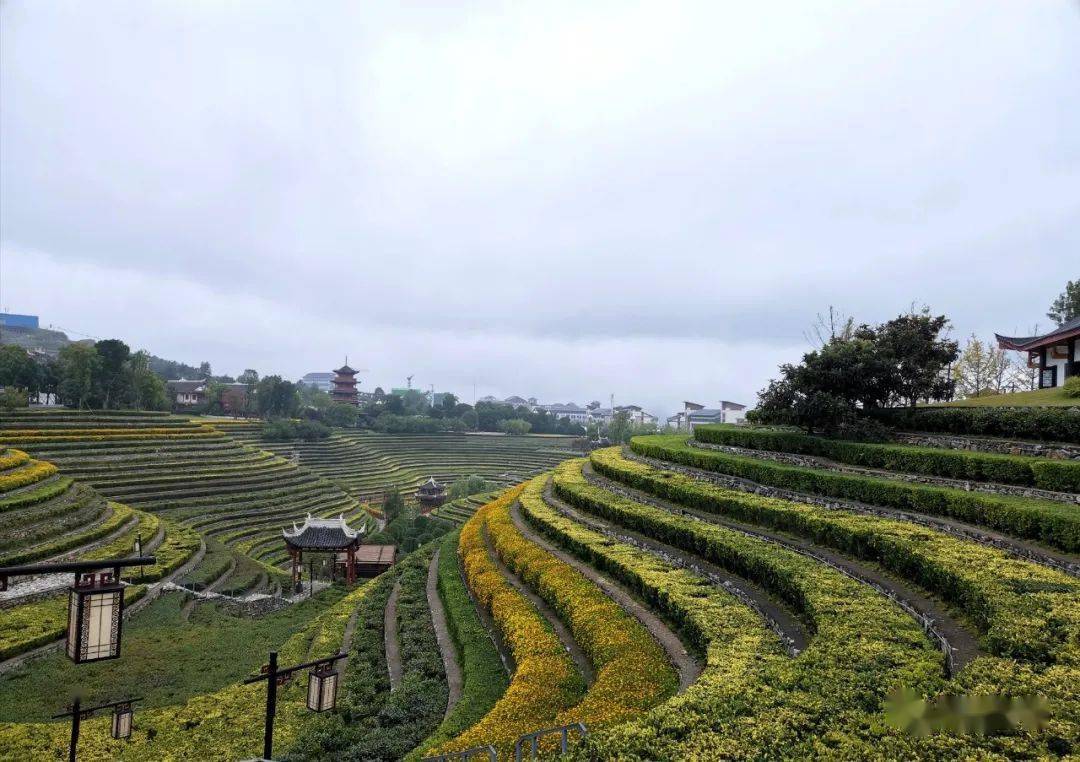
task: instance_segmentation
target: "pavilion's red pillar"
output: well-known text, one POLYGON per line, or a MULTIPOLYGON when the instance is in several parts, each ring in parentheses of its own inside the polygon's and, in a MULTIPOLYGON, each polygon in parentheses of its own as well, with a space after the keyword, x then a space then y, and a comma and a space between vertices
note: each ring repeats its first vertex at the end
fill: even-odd
POLYGON ((295 585, 297 581, 298 564, 297 553, 295 549, 290 548, 289 552, 291 560, 291 576, 292 584, 295 585))
POLYGON ((355 546, 353 545, 347 549, 347 563, 346 576, 347 584, 351 586, 355 580, 355 546))

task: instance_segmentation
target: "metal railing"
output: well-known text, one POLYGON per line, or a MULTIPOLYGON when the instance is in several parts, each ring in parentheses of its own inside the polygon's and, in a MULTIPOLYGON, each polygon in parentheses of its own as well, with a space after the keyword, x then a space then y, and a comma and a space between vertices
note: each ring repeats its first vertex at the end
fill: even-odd
POLYGON ((580 734, 580 738, 585 738, 587 734, 587 727, 582 723, 578 722, 563 726, 540 730, 522 736, 515 742, 514 751, 515 762, 521 762, 524 757, 523 747, 527 742, 529 746, 529 759, 535 759, 539 753, 539 742, 544 737, 556 734, 560 734, 560 753, 567 753, 570 733, 576 731, 580 734))

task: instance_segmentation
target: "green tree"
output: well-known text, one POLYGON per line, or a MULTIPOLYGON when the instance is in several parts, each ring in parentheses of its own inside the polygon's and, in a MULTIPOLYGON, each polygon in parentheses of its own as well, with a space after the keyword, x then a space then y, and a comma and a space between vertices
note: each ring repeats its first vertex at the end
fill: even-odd
POLYGON ((499 422, 498 427, 500 431, 510 435, 524 435, 529 433, 532 427, 529 421, 518 418, 506 419, 499 422))
POLYGON ((393 487, 383 495, 382 509, 384 518, 387 524, 391 523, 396 519, 404 514, 406 507, 404 499, 397 487, 393 487))
POLYGON ((72 343, 62 348, 58 356, 59 394, 65 405, 80 409, 90 406, 94 399, 94 381, 101 361, 95 345, 83 343, 72 343))
POLYGON ((913 406, 921 399, 940 400, 950 397, 953 389, 946 369, 958 358, 958 344, 946 337, 950 323, 944 315, 934 316, 925 308, 917 313, 913 311, 882 324, 875 330, 873 340, 880 357, 892 365, 895 382, 895 400, 913 406))
POLYGON ((296 386, 291 382, 283 380, 280 376, 274 375, 262 378, 256 386, 256 408, 260 416, 264 418, 285 417, 294 417, 299 410, 300 400, 296 386))
POLYGON ((120 406, 131 401, 130 375, 126 371, 126 365, 130 355, 130 347, 125 343, 117 339, 108 339, 96 342, 95 347, 99 360, 94 374, 95 396, 100 398, 102 408, 109 409, 120 406))
POLYGON ((139 351, 130 356, 127 370, 129 377, 129 381, 133 396, 133 404, 137 409, 152 410, 168 410, 170 406, 166 384, 150 367, 150 355, 145 351, 139 351))
POLYGON ((1055 299, 1047 313, 1047 317, 1051 319, 1059 326, 1080 315, 1080 278, 1076 281, 1068 281, 1064 291, 1055 299))
POLYGON ((0 386, 7 387, 16 387, 24 391, 28 396, 40 390, 42 379, 41 369, 25 349, 15 345, 2 345, 0 349, 0 386))
POLYGON ((243 373, 241 373, 237 380, 240 383, 246 384, 250 387, 255 387, 253 386, 259 382, 259 375, 257 371, 253 369, 245 369, 243 373))
POLYGON ((28 393, 25 389, 13 386, 5 386, 0 393, 0 409, 9 410, 28 406, 28 393))
POLYGON ((326 424, 332 426, 350 428, 356 426, 359 416, 359 409, 353 405, 341 403, 331 403, 323 412, 323 419, 326 424))

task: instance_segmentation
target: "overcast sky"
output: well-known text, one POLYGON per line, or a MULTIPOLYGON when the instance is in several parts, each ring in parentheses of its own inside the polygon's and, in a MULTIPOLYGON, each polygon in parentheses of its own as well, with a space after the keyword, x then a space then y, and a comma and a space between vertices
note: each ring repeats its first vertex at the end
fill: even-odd
POLYGON ((433 384, 464 397, 517 394, 555 401, 617 398, 670 414, 683 399, 752 401, 780 363, 799 359, 813 315, 832 304, 864 321, 888 320, 915 301, 951 316, 958 336, 1029 330, 1069 278, 1080 278, 1080 5, 1074 0, 884 2, 482 2, 61 2, 2 0, 0 12, 0 304, 58 326, 232 373, 251 367, 292 378, 348 360, 365 371, 362 387, 433 384))

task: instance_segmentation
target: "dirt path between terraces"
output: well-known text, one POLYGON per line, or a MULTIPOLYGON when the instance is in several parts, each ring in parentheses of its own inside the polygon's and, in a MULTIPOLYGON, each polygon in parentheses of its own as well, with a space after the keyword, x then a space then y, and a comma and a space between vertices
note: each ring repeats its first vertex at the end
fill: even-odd
POLYGON ((678 636, 659 618, 622 587, 605 577, 592 567, 556 546, 540 535, 527 523, 521 513, 520 504, 516 503, 511 507, 511 518, 516 528, 529 540, 576 570, 599 587, 604 593, 643 625, 664 650, 679 676, 679 693, 685 691, 698 677, 702 670, 700 663, 691 656, 678 636))
POLYGON ((826 564, 855 580, 871 586, 896 602, 918 621, 946 654, 949 674, 954 674, 976 657, 984 654, 980 647, 977 634, 963 625, 950 613, 945 605, 905 581, 884 572, 875 565, 857 562, 841 553, 798 536, 735 521, 719 515, 670 502, 596 474, 587 461, 583 467, 583 475, 592 484, 640 503, 646 504, 673 514, 723 527, 760 540, 778 545, 826 564))
POLYGON ((502 561, 495 549, 485 524, 484 529, 484 537, 489 555, 497 569, 517 591, 525 597, 548 623, 569 654, 588 687, 595 683, 595 671, 589 659, 573 637, 569 630, 549 604, 526 584, 502 561))
POLYGON ((397 608, 398 599, 400 594, 400 580, 396 580, 393 587, 384 611, 384 631, 385 653, 392 692, 400 687, 403 671, 400 653, 400 645, 398 629, 397 608))
POLYGON ((437 548, 429 565, 426 583, 426 596, 442 658, 448 686, 448 699, 444 715, 444 719, 448 716, 461 698, 463 685, 463 677, 455 646, 449 631, 445 610, 438 591, 438 564, 442 548, 437 548))

